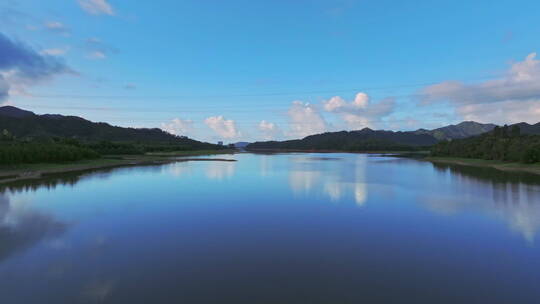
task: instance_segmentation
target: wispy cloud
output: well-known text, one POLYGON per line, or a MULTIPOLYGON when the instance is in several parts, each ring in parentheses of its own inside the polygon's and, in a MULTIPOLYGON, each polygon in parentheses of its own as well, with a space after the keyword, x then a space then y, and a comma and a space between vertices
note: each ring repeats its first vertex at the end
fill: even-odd
POLYGON ((538 122, 540 115, 540 61, 536 59, 536 53, 531 53, 522 61, 512 63, 502 78, 469 85, 459 81, 448 81, 425 87, 419 93, 421 105, 429 105, 441 102, 446 102, 454 106, 456 111, 463 119, 483 122, 502 123, 510 123, 524 121, 532 123, 538 122))
POLYGON ((49 22, 45 22, 44 27, 48 30, 52 32, 59 33, 57 34, 69 35, 70 30, 69 29, 66 25, 58 21, 47 21, 49 22))
POLYGON ((118 52, 115 48, 105 43, 101 39, 94 37, 88 38, 85 42, 85 47, 88 51, 87 58, 91 59, 95 59, 99 60, 108 58, 109 54, 118 52))
POLYGON ((113 7, 106 1, 108 0, 78 0, 78 2, 82 9, 90 14, 97 15, 111 15, 109 16, 115 15, 115 11, 113 7))
POLYGON ((40 53, 40 54, 45 55, 56 56, 60 56, 64 55, 68 53, 70 49, 69 47, 65 47, 61 48, 53 48, 43 49, 40 53))

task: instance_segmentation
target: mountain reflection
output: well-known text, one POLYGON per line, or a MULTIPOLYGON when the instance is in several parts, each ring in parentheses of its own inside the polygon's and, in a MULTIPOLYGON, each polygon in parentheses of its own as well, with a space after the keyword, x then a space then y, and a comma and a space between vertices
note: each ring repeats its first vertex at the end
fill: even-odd
POLYGON ((356 155, 352 162, 348 159, 343 161, 336 158, 301 158, 297 157, 291 158, 291 162, 289 176, 289 184, 294 193, 298 194, 305 193, 321 189, 329 197, 331 201, 338 201, 351 192, 357 205, 360 206, 364 205, 368 197, 368 191, 366 182, 366 166, 367 158, 363 155, 356 155))
POLYGON ((66 231, 67 225, 56 220, 52 216, 32 210, 26 203, 21 201, 13 202, 5 192, 0 195, 0 262, 13 255, 24 251, 42 240, 59 236, 66 231))

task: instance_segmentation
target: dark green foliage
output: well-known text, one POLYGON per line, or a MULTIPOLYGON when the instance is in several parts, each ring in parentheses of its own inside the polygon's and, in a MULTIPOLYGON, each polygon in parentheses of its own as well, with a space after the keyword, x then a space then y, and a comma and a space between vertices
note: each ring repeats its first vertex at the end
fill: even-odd
POLYGON ((540 135, 522 135, 519 126, 515 125, 511 127, 506 126, 502 127, 497 127, 491 132, 479 136, 456 140, 441 142, 434 146, 431 151, 433 156, 472 158, 479 159, 531 163, 540 162, 540 135))
POLYGON ((168 145, 188 147, 193 150, 203 150, 218 149, 217 145, 202 142, 191 139, 184 136, 176 136, 157 128, 150 129, 146 128, 126 128, 110 125, 106 123, 95 123, 79 117, 74 116, 52 115, 48 114, 44 115, 39 115, 13 107, 0 107, 0 130, 9 130, 10 133, 17 138, 29 141, 33 141, 37 138, 48 138, 52 137, 69 138, 75 138, 83 142, 92 142, 94 143, 104 141, 151 145, 168 145))
POLYGON ((100 157, 98 153, 90 149, 61 143, 42 144, 32 143, 22 143, 18 142, 16 143, 4 144, 0 145, 0 164, 4 165, 9 164, 38 163, 48 163, 74 161, 86 159, 94 159, 100 157))
POLYGON ((416 134, 409 132, 375 131, 367 128, 359 131, 351 131, 331 132, 308 136, 300 140, 292 140, 279 142, 275 141, 253 143, 248 145, 246 149, 257 150, 269 149, 288 150, 322 150, 345 151, 379 151, 383 150, 402 151, 411 151, 425 149, 425 147, 436 143, 437 141, 433 136, 425 134, 416 134))
POLYGON ((135 155, 144 154, 144 150, 142 147, 127 143, 115 143, 107 141, 100 141, 102 142, 87 145, 87 147, 97 152, 102 155, 135 155))
POLYGON ((0 164, 11 164, 49 162, 62 162, 96 158, 102 155, 130 155, 143 154, 147 152, 162 152, 224 149, 225 147, 197 141, 186 137, 173 135, 157 128, 149 129, 121 128, 104 123, 95 123, 76 116, 48 115, 39 115, 13 107, 0 107, 0 164))

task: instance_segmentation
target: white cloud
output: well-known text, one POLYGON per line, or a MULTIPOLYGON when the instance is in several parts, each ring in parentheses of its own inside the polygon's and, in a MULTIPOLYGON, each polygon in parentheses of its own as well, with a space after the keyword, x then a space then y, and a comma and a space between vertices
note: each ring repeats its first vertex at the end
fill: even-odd
POLYGON ((323 103, 324 107, 325 110, 331 112, 344 107, 347 105, 346 101, 342 98, 338 96, 334 96, 327 101, 323 103))
POLYGON ((111 46, 104 42, 100 39, 95 37, 90 37, 85 42, 85 47, 88 52, 87 57, 91 59, 103 59, 107 58, 111 54, 119 52, 117 49, 111 46))
POLYGON ((221 137, 228 139, 237 138, 241 136, 241 132, 237 129, 236 124, 234 120, 228 120, 221 116, 216 116, 212 117, 205 118, 205 124, 221 137))
POLYGON ((45 28, 50 31, 61 34, 68 35, 69 35, 69 29, 62 23, 58 21, 49 21, 44 24, 45 28))
POLYGON ((78 2, 82 9, 91 14, 96 15, 102 15, 100 14, 109 15, 114 15, 115 13, 113 7, 106 1, 108 0, 78 0, 78 2))
POLYGON ((93 51, 88 54, 88 58, 93 59, 102 60, 107 58, 107 55, 104 53, 100 51, 93 51))
POLYGON ((65 55, 69 50, 68 46, 63 48, 54 48, 44 49, 39 53, 43 55, 58 56, 65 55))
POLYGON ((522 122, 537 123, 540 121, 540 98, 536 100, 519 101, 521 100, 511 100, 500 102, 494 104, 490 103, 484 103, 464 105, 457 108, 457 113, 465 120, 475 121, 483 123, 488 123, 505 124, 522 122))
POLYGON ((180 118, 174 118, 168 123, 162 123, 160 128, 169 133, 180 136, 188 136, 188 135, 193 133, 193 128, 194 122, 191 120, 184 120, 180 118))
POLYGON ((365 93, 361 92, 357 93, 353 101, 348 102, 339 96, 335 96, 326 101, 323 102, 323 106, 326 111, 337 114, 346 122, 349 128, 354 129, 360 129, 366 127, 372 127, 377 124, 380 123, 382 118, 392 113, 395 107, 395 100, 392 98, 387 98, 375 103, 370 103, 370 97, 365 93))
POLYGON ((508 70, 502 78, 487 81, 475 84, 467 84, 457 81, 449 81, 443 82, 423 88, 420 92, 420 100, 422 105, 428 105, 437 102, 449 102, 456 107, 456 111, 463 119, 504 124, 524 121, 534 123, 540 120, 540 82, 540 61, 536 59, 536 53, 531 53, 522 61, 511 64, 508 70))
POLYGON ((319 112, 316 107, 308 103, 304 103, 300 101, 294 101, 288 111, 289 121, 290 127, 287 135, 296 138, 326 132, 328 128, 326 121, 319 112))
POLYGON ((262 134, 264 139, 267 140, 273 140, 275 139, 282 134, 281 130, 280 129, 276 124, 263 120, 259 123, 258 128, 259 130, 262 134))

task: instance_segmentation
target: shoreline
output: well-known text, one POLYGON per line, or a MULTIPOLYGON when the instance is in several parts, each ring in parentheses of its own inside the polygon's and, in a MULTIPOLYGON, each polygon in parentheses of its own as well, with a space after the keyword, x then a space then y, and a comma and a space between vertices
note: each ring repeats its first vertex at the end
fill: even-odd
POLYGON ((475 167, 493 168, 501 171, 512 172, 522 172, 535 174, 540 175, 540 163, 532 164, 526 164, 511 162, 513 163, 489 160, 475 159, 462 158, 442 157, 427 157, 421 160, 435 163, 452 164, 464 166, 475 167))
POLYGON ((259 153, 261 154, 266 153, 341 153, 364 154, 412 154, 425 155, 428 151, 419 150, 417 151, 398 151, 386 150, 364 151, 357 151, 335 150, 312 150, 290 149, 246 149, 247 152, 256 154, 259 153))
POLYGON ((236 160, 217 158, 193 158, 193 156, 206 156, 224 154, 235 154, 234 150, 219 151, 193 151, 178 153, 157 154, 118 156, 106 156, 100 159, 76 161, 77 162, 59 163, 25 164, 0 167, 0 184, 6 184, 20 181, 44 178, 50 175, 65 173, 69 173, 99 169, 117 168, 126 167, 152 165, 159 165, 178 162, 191 161, 236 161, 236 160))

